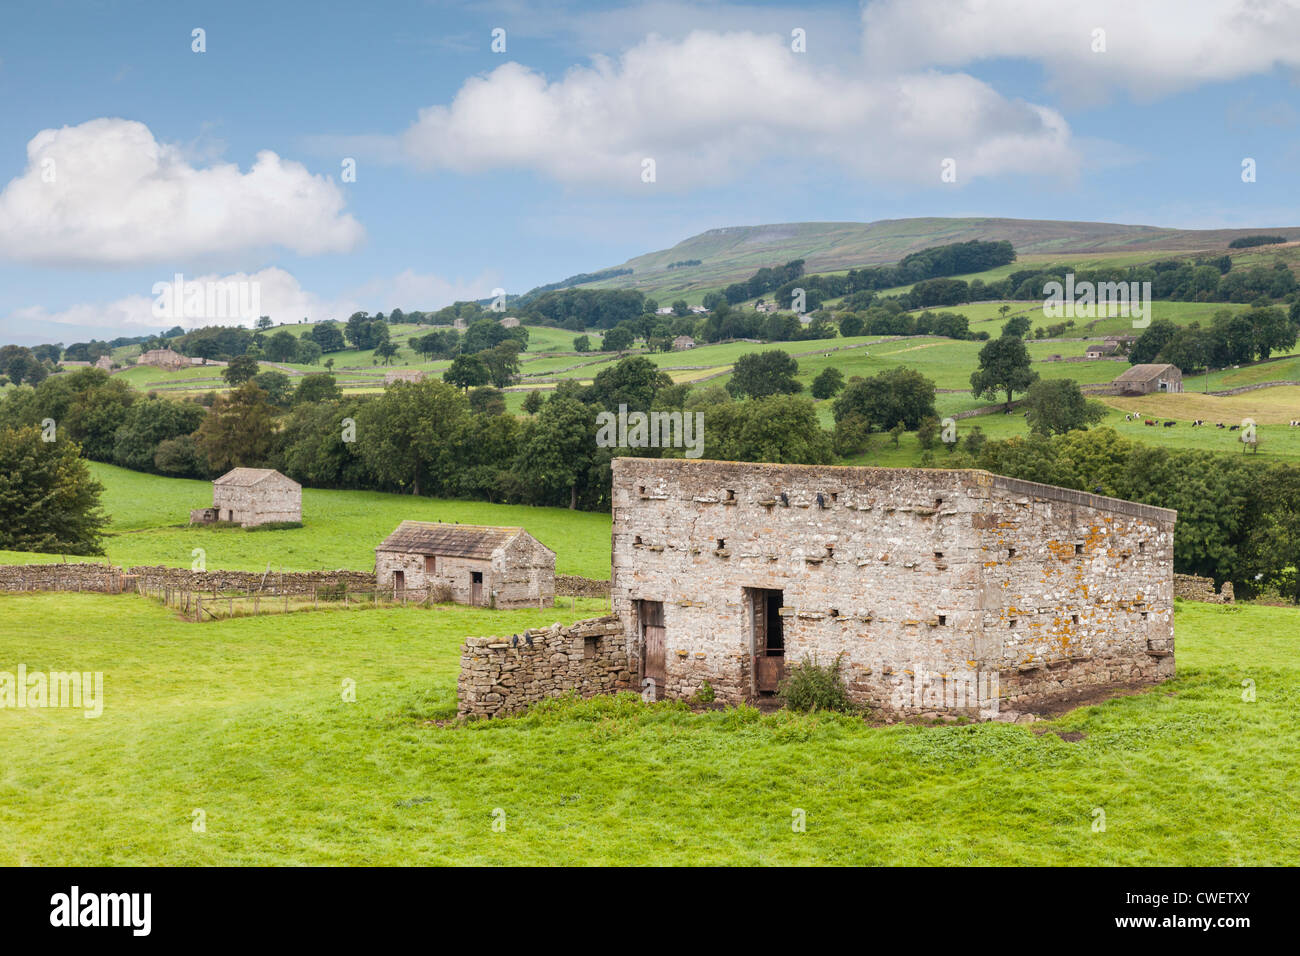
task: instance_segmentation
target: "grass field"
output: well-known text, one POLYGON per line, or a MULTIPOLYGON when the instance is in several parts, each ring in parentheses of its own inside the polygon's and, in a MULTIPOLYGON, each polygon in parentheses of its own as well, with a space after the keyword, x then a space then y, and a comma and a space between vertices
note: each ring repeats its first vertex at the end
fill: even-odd
MULTIPOLYGON (((212 483, 149 475, 99 463, 90 463, 90 468, 105 487, 104 511, 113 518, 105 544, 108 560, 120 566, 156 564, 189 568, 194 560, 193 549, 204 548, 207 568, 238 570, 284 570, 345 569, 371 571, 374 567, 374 548, 404 519, 526 527, 530 533, 557 552, 557 572, 604 579, 609 577, 610 515, 562 509, 456 501, 363 491, 303 490, 303 528, 255 531, 232 528, 188 527, 190 509, 211 506, 212 483)), ((59 558, 15 552, 0 552, 0 563, 30 563, 59 558)))
POLYGON ((0 778, 0 865, 467 864, 1291 865, 1300 849, 1300 795, 1294 785, 1294 754, 1300 746, 1300 612, 1288 608, 1178 605, 1178 677, 1163 686, 1039 723, 874 727, 854 718, 731 710, 694 714, 681 705, 624 698, 545 706, 527 716, 463 726, 435 724, 453 715, 459 644, 466 635, 505 634, 563 617, 557 610, 506 612, 458 607, 323 612, 188 625, 154 603, 130 596, 0 594, 0 669, 103 671, 104 713, 95 720, 71 710, 0 710, 6 756, 0 778), (794 811, 806 813, 807 832, 792 832, 794 811), (355 681, 356 702, 342 700, 343 681, 355 681), (1246 679, 1254 682, 1257 701, 1242 701, 1246 679), (1105 832, 1093 832, 1096 809, 1105 811, 1105 832), (1056 731, 1083 734, 1068 743, 1056 731))

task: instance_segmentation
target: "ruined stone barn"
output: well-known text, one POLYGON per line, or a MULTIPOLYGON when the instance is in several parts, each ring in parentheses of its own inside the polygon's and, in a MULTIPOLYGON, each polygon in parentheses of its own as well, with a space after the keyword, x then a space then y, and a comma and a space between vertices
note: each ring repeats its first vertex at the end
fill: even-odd
POLYGON ((806 658, 828 666, 840 655, 848 692, 856 702, 895 711, 973 713, 1022 708, 1116 684, 1135 685, 1173 676, 1173 538, 1175 511, 971 470, 857 468, 621 458, 613 462, 612 603, 643 681, 652 680, 659 696, 688 698, 708 683, 719 700, 736 704, 774 694, 792 666, 806 658))
POLYGON ((520 527, 494 527, 405 520, 376 549, 376 577, 379 588, 390 590, 397 596, 409 595, 416 599, 449 600, 464 604, 500 608, 550 606, 554 604, 555 584, 555 553, 520 527))
POLYGON ((219 521, 238 522, 243 528, 274 522, 300 522, 302 517, 301 499, 302 493, 301 485, 274 469, 234 468, 213 482, 213 507, 191 512, 191 523, 219 521))

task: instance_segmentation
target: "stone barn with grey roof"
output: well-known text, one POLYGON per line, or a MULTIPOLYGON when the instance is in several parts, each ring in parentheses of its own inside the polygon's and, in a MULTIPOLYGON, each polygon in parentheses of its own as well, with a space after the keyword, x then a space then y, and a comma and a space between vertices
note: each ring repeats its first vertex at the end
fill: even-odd
POLYGON ((613 463, 612 600, 633 669, 656 695, 688 699, 708 684, 717 700, 734 704, 775 694, 792 667, 807 659, 827 666, 839 658, 849 693, 857 702, 890 711, 975 714, 1085 696, 1112 685, 1142 685, 1174 674, 1173 549, 1175 511, 972 470, 833 467, 618 457, 613 463))
POLYGON ((302 490, 300 484, 273 469, 234 468, 213 482, 213 507, 191 511, 191 523, 221 521, 239 523, 243 528, 275 522, 302 522, 302 490))
POLYGON ((470 605, 503 608, 550 606, 554 604, 556 554, 520 527, 495 527, 406 520, 376 548, 375 572, 379 588, 390 589, 397 596, 412 596, 417 599, 448 600, 470 605))

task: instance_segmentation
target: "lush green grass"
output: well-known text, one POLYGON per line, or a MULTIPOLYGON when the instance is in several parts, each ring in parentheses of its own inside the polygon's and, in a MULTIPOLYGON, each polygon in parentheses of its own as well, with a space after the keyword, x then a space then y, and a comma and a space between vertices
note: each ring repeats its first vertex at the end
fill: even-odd
POLYGON ((67 710, 0 710, 6 757, 0 777, 0 865, 461 864, 1287 865, 1300 849, 1300 799, 1294 785, 1294 754, 1300 745, 1300 612, 1288 609, 1180 604, 1177 615, 1179 677, 1160 688, 1079 710, 1050 723, 873 727, 852 718, 779 714, 763 717, 748 709, 693 714, 677 704, 646 705, 632 697, 550 706, 523 718, 459 726, 434 724, 452 714, 459 645, 465 635, 512 632, 573 613, 452 608, 333 611, 190 625, 139 597, 0 594, 0 669, 103 671, 105 703, 98 720, 67 710), (355 681, 356 702, 342 700, 343 681, 355 681), (1241 700, 1244 680, 1254 681, 1256 702, 1241 700), (807 832, 791 830, 797 810, 806 813, 807 832), (1097 808, 1105 810, 1105 832, 1092 832, 1097 808), (205 832, 192 829, 195 809, 205 812, 205 832), (1055 731, 1081 731, 1084 739, 1067 743, 1055 731))
MULTIPOLYGON (((601 579, 609 578, 610 515, 560 509, 444 500, 376 492, 303 489, 303 528, 255 531, 232 528, 187 527, 190 509, 211 506, 212 483, 148 475, 96 462, 89 466, 105 487, 104 510, 112 519, 106 550, 108 559, 121 566, 153 564, 191 567, 195 547, 204 549, 207 568, 241 570, 290 570, 335 569, 374 570, 374 548, 404 519, 446 521, 474 524, 522 526, 557 553, 557 571, 601 579)), ((0 552, 0 561, 15 564, 47 559, 32 555, 0 552)))

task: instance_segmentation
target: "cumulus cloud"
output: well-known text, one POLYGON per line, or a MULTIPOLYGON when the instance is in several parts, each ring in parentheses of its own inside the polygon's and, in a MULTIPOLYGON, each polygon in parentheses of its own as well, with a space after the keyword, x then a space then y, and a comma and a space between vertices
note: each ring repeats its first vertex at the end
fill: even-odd
POLYGON ((1007 98, 970 75, 927 72, 886 75, 821 67, 818 59, 791 51, 788 36, 696 31, 677 41, 652 36, 616 58, 600 57, 553 80, 513 61, 466 82, 448 105, 426 107, 403 136, 402 147, 413 162, 426 168, 471 172, 494 168, 530 169, 571 185, 596 182, 640 189, 644 158, 655 160, 657 183, 672 187, 724 181, 748 165, 772 157, 837 162, 865 176, 938 183, 941 161, 956 159, 959 180, 1009 173, 1069 173, 1077 167, 1067 122, 1053 109, 1007 98))
POLYGON ((269 151, 260 151, 246 174, 236 164, 191 165, 182 147, 158 142, 144 123, 105 117, 74 126, 40 131, 27 145, 28 167, 0 192, 0 256, 27 262, 54 265, 132 265, 197 257, 223 256, 278 246, 305 255, 351 250, 363 237, 363 227, 344 210, 343 191, 328 178, 310 174, 305 167, 269 151))
POLYGON ((1155 98, 1210 82, 1231 80, 1281 67, 1300 67, 1300 0, 1091 0, 1087 4, 1045 4, 1040 0, 935 0, 922 4, 901 0, 877 0, 864 7, 862 15, 865 61, 884 71, 919 66, 954 67, 1003 56, 1039 61, 1062 89, 1077 93, 1092 89, 1125 89, 1139 98, 1155 98), (1105 52, 1094 52, 1094 30, 1104 30, 1105 52))

